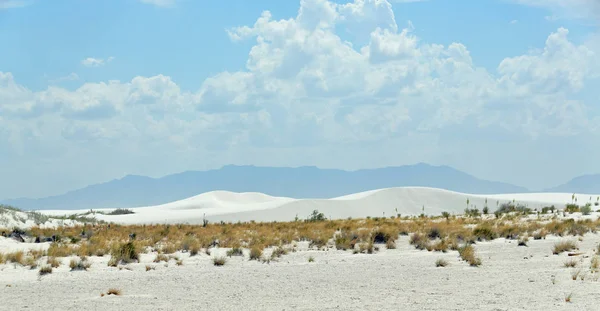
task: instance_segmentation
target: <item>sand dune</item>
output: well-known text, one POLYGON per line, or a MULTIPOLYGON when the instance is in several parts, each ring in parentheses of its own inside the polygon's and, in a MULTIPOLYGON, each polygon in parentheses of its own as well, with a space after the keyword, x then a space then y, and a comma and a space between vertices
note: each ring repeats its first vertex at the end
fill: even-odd
MULTIPOLYGON (((201 223, 205 218, 212 222, 217 221, 289 221, 295 218, 305 219, 314 210, 324 213, 326 217, 334 219, 389 216, 398 214, 407 215, 417 215, 423 213, 430 215, 438 215, 445 211, 454 214, 463 214, 469 200, 469 207, 476 207, 480 209, 487 205, 492 212, 501 204, 514 201, 527 206, 532 209, 540 209, 545 206, 554 205, 559 208, 572 201, 572 193, 539 193, 480 195, 460 193, 441 189, 420 187, 402 187, 381 189, 358 193, 330 199, 298 199, 282 197, 275 197, 260 193, 237 193, 225 191, 216 191, 205 193, 189 198, 161 205, 135 208, 135 214, 125 215, 107 215, 95 214, 98 219, 124 224, 175 223, 185 223, 194 224, 201 223)), ((599 195, 577 194, 578 202, 583 205, 591 199, 593 203, 599 195)), ((48 215, 62 215, 86 212, 82 211, 49 210, 41 212, 48 215)), ((111 211, 107 209, 98 211, 111 211)))

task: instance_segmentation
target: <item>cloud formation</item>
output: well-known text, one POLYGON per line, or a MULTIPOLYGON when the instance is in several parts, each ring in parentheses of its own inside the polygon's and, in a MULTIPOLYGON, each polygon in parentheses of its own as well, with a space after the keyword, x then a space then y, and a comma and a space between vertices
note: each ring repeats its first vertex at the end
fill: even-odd
POLYGON ((109 57, 106 59, 104 59, 98 58, 89 57, 84 59, 81 62, 81 64, 87 67, 98 67, 103 66, 112 61, 113 59, 114 61, 114 57, 109 57))
MULTIPOLYGON (((523 55, 504 58, 493 73, 475 64, 466 45, 456 42, 447 45, 424 43, 413 33, 412 24, 404 28, 399 27, 389 2, 382 0, 358 0, 344 5, 322 0, 302 0, 297 17, 275 20, 269 11, 264 11, 253 24, 227 29, 232 42, 253 41, 244 70, 219 73, 204 80, 197 90, 182 90, 168 75, 138 76, 130 80, 86 83, 73 90, 52 86, 40 92, 23 87, 9 71, 0 74, 0 149, 7 150, 1 158, 42 159, 58 167, 78 167, 78 173, 93 168, 82 168, 75 163, 113 163, 104 171, 111 176, 143 170, 158 174, 197 167, 198 158, 205 167, 236 163, 283 165, 319 165, 351 168, 421 162, 475 165, 465 150, 474 146, 491 161, 507 161, 516 154, 507 149, 526 148, 552 140, 571 141, 598 139, 599 115, 580 94, 585 89, 589 80, 598 78, 600 62, 598 46, 590 42, 576 44, 570 40, 568 29, 559 28, 548 36, 544 46, 523 55), (358 36, 368 28, 366 45, 357 46, 342 39, 335 31, 340 24, 358 36)), ((81 62, 87 66, 100 66, 112 60, 88 58, 81 62)))

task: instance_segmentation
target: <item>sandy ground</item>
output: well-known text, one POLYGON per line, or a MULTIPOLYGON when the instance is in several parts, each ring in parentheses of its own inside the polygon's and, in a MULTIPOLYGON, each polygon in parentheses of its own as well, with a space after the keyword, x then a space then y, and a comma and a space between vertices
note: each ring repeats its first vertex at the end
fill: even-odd
MULTIPOLYGON (((156 206, 133 208, 135 214, 123 215, 90 215, 101 220, 124 224, 154 224, 178 223, 201 224, 205 218, 212 222, 224 221, 228 222, 247 221, 293 221, 297 215, 300 219, 306 219, 315 209, 323 213, 327 218, 336 219, 390 216, 398 214, 407 215, 418 215, 422 213, 429 215, 439 215, 443 212, 454 214, 463 214, 466 207, 482 209, 487 205, 491 211, 496 210, 499 204, 515 201, 532 209, 540 210, 545 206, 553 205, 562 208, 573 200, 571 193, 537 193, 482 195, 465 194, 441 189, 421 187, 401 187, 375 190, 329 199, 301 199, 274 197, 259 193, 237 193, 225 191, 213 191, 182 200, 156 206)), ((589 203, 594 204, 600 196, 587 194, 576 194, 580 206, 589 203)), ((64 210, 40 211, 48 215, 63 215, 89 212, 89 210, 68 211, 64 210)), ((594 210, 600 209, 600 206, 591 205, 594 210)), ((98 211, 109 212, 111 209, 98 211)))
MULTIPOLYGON (((10 264, 0 266, 0 293, 2 310, 272 310, 598 310, 600 302, 598 273, 589 274, 589 265, 594 249, 600 241, 600 234, 588 234, 579 245, 585 256, 569 257, 565 254, 552 255, 551 248, 557 240, 577 238, 561 238, 548 236, 546 240, 531 240, 528 247, 519 247, 516 242, 502 239, 479 243, 475 246, 484 264, 479 267, 470 267, 459 259, 457 252, 437 253, 415 250, 408 242, 408 237, 400 237, 397 249, 383 250, 374 254, 353 254, 348 251, 335 251, 301 250, 284 255, 278 262, 262 263, 239 257, 230 258, 224 267, 216 267, 205 253, 190 258, 187 254, 178 254, 183 260, 183 266, 177 266, 173 260, 167 265, 151 263, 154 255, 144 255, 141 263, 128 265, 132 270, 107 267, 108 257, 92 257, 93 264, 89 271, 69 271, 68 259, 50 275, 39 277, 36 270, 30 270, 10 264), (564 268, 567 258, 583 259, 582 272, 587 273, 584 280, 572 281, 570 273, 578 268, 564 268), (99 296, 113 287, 123 290, 121 296, 99 296), (451 264, 446 267, 435 267, 435 260, 442 257, 451 264), (565 296, 572 293, 572 303, 565 302, 565 296), (145 265, 155 266, 156 270, 145 271, 145 265), (309 256, 314 257, 314 262, 308 263, 309 256)), ((225 249, 220 249, 212 255, 224 254, 225 249)))

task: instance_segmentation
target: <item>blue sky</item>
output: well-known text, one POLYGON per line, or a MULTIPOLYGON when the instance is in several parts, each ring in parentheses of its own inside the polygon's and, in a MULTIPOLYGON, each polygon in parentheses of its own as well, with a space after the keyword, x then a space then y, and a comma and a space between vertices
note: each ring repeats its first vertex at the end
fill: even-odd
POLYGON ((186 170, 215 168, 229 164, 288 166, 311 165, 349 169, 418 163, 447 164, 482 178, 503 181, 536 189, 555 185, 580 174, 600 172, 595 156, 600 150, 593 142, 599 139, 600 38, 598 32, 600 6, 596 0, 460 0, 398 1, 372 0, 338 1, 313 0, 291 1, 259 0, 254 1, 130 0, 82 1, 0 0, 0 176, 0 198, 47 196, 130 174, 158 176, 186 170))

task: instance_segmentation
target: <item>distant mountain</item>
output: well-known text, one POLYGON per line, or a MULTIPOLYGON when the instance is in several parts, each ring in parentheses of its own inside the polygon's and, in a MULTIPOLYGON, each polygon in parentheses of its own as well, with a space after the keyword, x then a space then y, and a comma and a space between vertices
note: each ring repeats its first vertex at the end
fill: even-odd
POLYGON ((281 196, 297 198, 330 198, 358 192, 382 188, 412 186, 432 187, 473 194, 488 194, 529 192, 527 189, 505 183, 482 180, 447 166, 436 166, 421 163, 413 165, 349 171, 333 169, 320 169, 316 167, 300 167, 296 168, 241 166, 229 165, 216 170, 202 171, 189 171, 158 178, 131 175, 105 183, 97 184, 56 196, 37 199, 19 199, 7 200, 1 203, 15 206, 25 209, 83 209, 133 207, 162 204, 214 190, 226 190, 236 192, 260 192, 274 196, 281 196))
POLYGON ((544 190, 546 192, 556 192, 575 193, 592 194, 596 194, 600 193, 600 174, 592 174, 590 175, 583 175, 572 179, 566 183, 555 187, 544 190))

